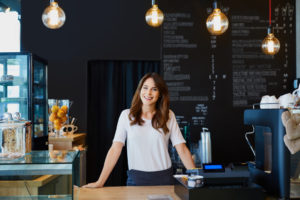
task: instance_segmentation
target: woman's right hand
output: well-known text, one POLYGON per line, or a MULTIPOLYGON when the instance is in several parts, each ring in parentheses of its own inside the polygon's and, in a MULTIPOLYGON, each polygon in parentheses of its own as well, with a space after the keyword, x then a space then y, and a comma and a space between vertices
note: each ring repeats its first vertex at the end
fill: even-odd
POLYGON ((86 188, 99 188, 103 187, 103 184, 101 184, 97 182, 94 182, 87 184, 81 187, 86 188))
POLYGON ((81 187, 85 188, 99 188, 103 187, 108 177, 113 169, 119 158, 122 151, 122 149, 124 145, 124 143, 120 142, 113 142, 113 143, 106 156, 103 168, 101 172, 100 176, 96 182, 93 182, 83 186, 81 187))

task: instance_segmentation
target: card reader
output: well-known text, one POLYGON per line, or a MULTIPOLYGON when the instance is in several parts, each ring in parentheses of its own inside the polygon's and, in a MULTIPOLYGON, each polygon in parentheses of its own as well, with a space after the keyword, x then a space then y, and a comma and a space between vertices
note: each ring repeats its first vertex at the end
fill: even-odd
POLYGON ((205 186, 206 185, 247 185, 249 180, 250 174, 249 170, 247 165, 243 166, 239 165, 235 166, 236 165, 231 165, 227 167, 223 167, 225 166, 221 164, 203 164, 203 168, 190 169, 186 171, 188 174, 193 175, 200 175, 204 177, 205 186))
POLYGON ((212 172, 225 172, 225 169, 223 165, 221 164, 203 164, 203 170, 205 173, 212 172))

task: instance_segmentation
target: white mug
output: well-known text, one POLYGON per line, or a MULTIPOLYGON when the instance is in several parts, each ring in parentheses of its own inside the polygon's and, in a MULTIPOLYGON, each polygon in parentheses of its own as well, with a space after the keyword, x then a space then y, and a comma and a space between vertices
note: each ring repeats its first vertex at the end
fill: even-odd
POLYGON ((78 127, 74 125, 69 124, 67 125, 63 125, 61 129, 61 134, 64 135, 72 134, 78 130, 78 127))

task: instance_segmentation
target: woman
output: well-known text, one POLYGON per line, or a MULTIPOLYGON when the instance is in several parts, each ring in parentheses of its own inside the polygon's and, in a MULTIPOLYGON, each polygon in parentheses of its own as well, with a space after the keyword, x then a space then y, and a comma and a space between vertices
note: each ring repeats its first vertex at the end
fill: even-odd
POLYGON ((171 160, 168 151, 168 146, 169 138, 175 147, 184 165, 188 169, 195 168, 191 154, 186 145, 179 128, 174 113, 169 108, 169 99, 167 86, 162 78, 157 73, 147 73, 140 81, 133 98, 131 108, 123 111, 120 115, 113 143, 107 154, 101 174, 98 181, 88 184, 82 187, 103 187, 106 181, 118 160, 126 140, 127 140, 128 168, 129 166, 127 185, 169 185, 173 184, 171 160))

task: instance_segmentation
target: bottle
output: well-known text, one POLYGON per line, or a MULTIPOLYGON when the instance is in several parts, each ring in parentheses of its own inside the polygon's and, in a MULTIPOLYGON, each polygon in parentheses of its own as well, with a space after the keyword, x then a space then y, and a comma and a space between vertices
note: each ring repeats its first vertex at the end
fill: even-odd
POLYGON ((210 131, 209 133, 208 128, 203 127, 202 129, 201 136, 200 148, 201 154, 200 152, 202 164, 206 163, 210 163, 212 162, 211 149, 211 144, 210 131))
POLYGON ((191 148, 191 144, 190 133, 190 125, 188 124, 184 126, 183 129, 184 135, 183 133, 184 136, 185 141, 186 139, 186 145, 188 148, 189 150, 191 148))

